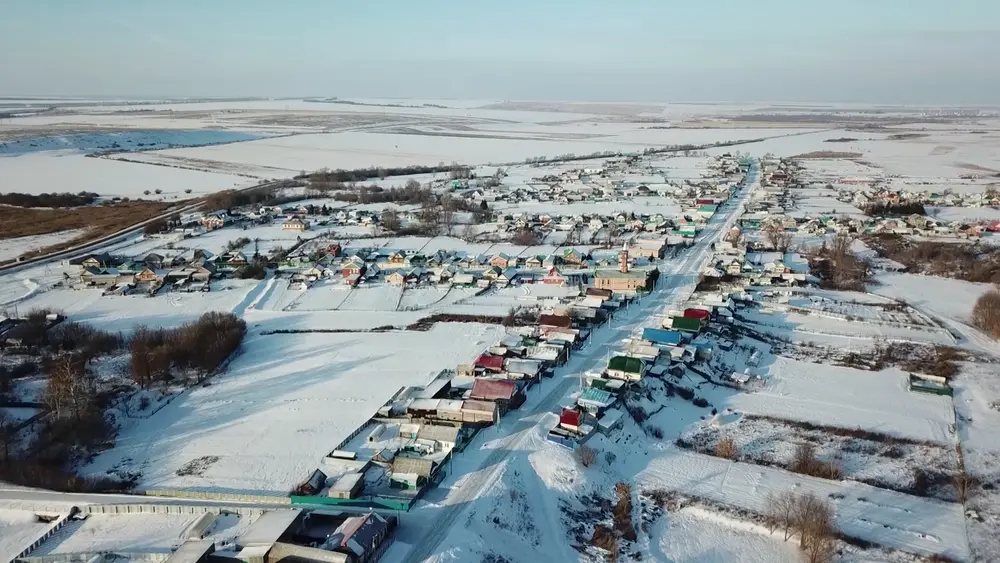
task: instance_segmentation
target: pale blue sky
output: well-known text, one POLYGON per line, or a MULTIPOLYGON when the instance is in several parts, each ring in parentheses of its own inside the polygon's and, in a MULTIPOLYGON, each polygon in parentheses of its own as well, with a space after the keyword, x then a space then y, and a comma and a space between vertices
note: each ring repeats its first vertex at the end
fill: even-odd
POLYGON ((847 101, 889 103, 1000 104, 1000 0, 508 0, 501 2, 476 0, 2 0, 0 12, 0 95, 201 96, 352 96, 651 101, 847 101))

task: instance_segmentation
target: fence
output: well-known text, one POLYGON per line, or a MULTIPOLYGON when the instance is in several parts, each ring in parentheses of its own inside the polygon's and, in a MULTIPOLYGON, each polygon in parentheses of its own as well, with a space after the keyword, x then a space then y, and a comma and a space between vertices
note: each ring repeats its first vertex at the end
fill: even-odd
POLYGON ((174 498, 200 500, 210 500, 249 503, 272 504, 288 504, 289 500, 287 496, 273 495, 262 495, 231 493, 201 492, 197 491, 149 489, 141 492, 143 495, 170 498, 174 498))
MULTIPOLYGON (((167 514, 180 515, 214 513, 231 513, 250 517, 259 516, 265 512, 266 508, 236 506, 201 505, 154 504, 150 503, 142 504, 131 504, 84 505, 79 508, 81 512, 91 514, 167 514)), ((287 503, 288 499, 284 497, 274 497, 287 503)))
POLYGON ((101 557, 107 560, 114 558, 122 558, 131 561, 139 561, 153 563, 165 561, 170 557, 171 553, 130 552, 117 550, 108 552, 84 552, 37 556, 32 556, 18 557, 19 560, 30 563, 64 563, 87 562, 96 557, 101 557))

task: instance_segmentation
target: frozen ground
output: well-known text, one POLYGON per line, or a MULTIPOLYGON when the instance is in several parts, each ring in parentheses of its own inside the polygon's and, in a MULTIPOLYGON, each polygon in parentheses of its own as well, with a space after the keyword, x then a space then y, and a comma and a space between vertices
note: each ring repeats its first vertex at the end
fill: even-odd
MULTIPOLYGON (((135 514, 91 514, 84 520, 71 521, 31 553, 32 556, 53 556, 86 553, 117 552, 168 555, 185 540, 185 532, 201 515, 135 514)), ((233 540, 250 526, 250 519, 233 515, 223 515, 218 517, 206 538, 221 543, 233 540)))
POLYGON ((224 492, 243 492, 280 495, 305 478, 330 451, 404 385, 420 385, 429 381, 441 370, 471 361, 502 335, 503 328, 491 325, 445 324, 424 332, 282 334, 250 337, 225 374, 208 385, 188 391, 149 418, 120 435, 115 448, 97 457, 85 470, 93 474, 118 469, 142 471, 139 488, 178 489, 224 492), (189 463, 207 456, 219 457, 201 471, 181 476, 176 472, 189 463))
POLYGON ((39 292, 18 303, 19 310, 27 311, 36 308, 45 308, 65 313, 71 321, 93 323, 105 330, 116 331, 126 331, 138 325, 170 327, 194 320, 207 311, 230 311, 240 315, 264 287, 266 281, 248 280, 226 280, 213 283, 211 292, 170 292, 151 297, 139 294, 123 296, 102 296, 100 289, 53 289, 39 292))
POLYGON ((0 560, 10 561, 22 551, 50 529, 55 524, 39 522, 34 512, 24 510, 0 509, 0 560))
POLYGON ((872 372, 828 365, 808 363, 782 357, 774 357, 773 363, 762 370, 765 383, 753 392, 733 394, 725 405, 739 411, 847 428, 861 427, 873 431, 919 440, 953 443, 954 437, 950 428, 955 422, 950 398, 909 392, 907 373, 896 369, 872 372))
POLYGON ((50 246, 71 240, 83 234, 86 231, 82 229, 74 229, 48 234, 4 239, 0 240, 0 261, 15 259, 28 252, 41 249, 50 246))
POLYGON ((151 199, 174 200, 252 185, 256 180, 229 175, 117 161, 99 158, 90 158, 77 153, 45 152, 12 157, 0 158, 0 175, 4 180, 4 191, 38 194, 52 191, 94 192, 107 197, 115 196, 151 199), (159 189, 163 193, 158 195, 152 193, 159 189), (150 196, 143 195, 146 190, 151 192, 150 196))

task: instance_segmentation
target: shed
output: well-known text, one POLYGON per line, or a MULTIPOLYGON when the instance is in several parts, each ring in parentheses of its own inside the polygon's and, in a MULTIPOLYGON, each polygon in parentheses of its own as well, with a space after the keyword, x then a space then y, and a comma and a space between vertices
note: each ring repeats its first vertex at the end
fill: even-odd
POLYGON ((695 308, 688 308, 684 310, 683 315, 686 318, 691 318, 706 321, 710 318, 710 312, 703 309, 695 308))
POLYGON ((434 461, 430 459, 404 456, 398 456, 393 460, 392 469, 392 473, 411 474, 426 478, 433 474, 434 461))
POLYGON ((329 498, 349 499, 357 498, 364 489, 364 474, 360 472, 352 472, 342 475, 329 489, 328 494, 329 498))
POLYGON ((651 328, 644 328, 642 335, 642 339, 650 342, 656 344, 676 345, 680 343, 682 339, 682 335, 679 331, 651 328))
POLYGON ((252 523, 249 527, 236 541, 236 545, 241 548, 261 546, 271 546, 282 536, 301 514, 301 509, 283 509, 265 512, 252 523))
POLYGON ((624 416, 622 411, 618 409, 607 409, 604 413, 598 420, 598 427, 601 432, 606 434, 619 428, 623 425, 624 416))
POLYGON ((509 374, 516 375, 522 375, 531 378, 537 377, 541 371, 542 361, 531 359, 509 359, 506 363, 506 370, 509 374))
POLYGON ((189 539, 180 545, 177 550, 166 559, 166 563, 203 563, 215 550, 215 543, 213 540, 189 539))
POLYGON ((441 445, 443 449, 450 449, 455 447, 461 443, 461 428, 457 426, 444 426, 425 424, 419 430, 417 436, 418 439, 434 441, 441 445))
POLYGON ((676 316, 671 318, 671 328, 681 331, 692 332, 700 332, 703 327, 703 322, 701 319, 689 318, 680 316, 676 316))

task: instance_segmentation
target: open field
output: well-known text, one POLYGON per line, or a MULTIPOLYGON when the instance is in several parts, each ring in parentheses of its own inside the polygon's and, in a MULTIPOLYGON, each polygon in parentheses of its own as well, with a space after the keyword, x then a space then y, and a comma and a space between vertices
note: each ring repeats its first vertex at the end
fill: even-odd
POLYGON ((802 362, 777 356, 765 371, 763 387, 753 392, 733 395, 725 405, 738 411, 849 428, 859 427, 900 437, 951 444, 953 437, 950 427, 955 423, 950 398, 909 392, 907 373, 897 369, 890 369, 875 373, 847 368, 802 362))
POLYGON ((461 324, 440 325, 427 332, 392 333, 298 334, 251 337, 244 344, 245 352, 236 358, 225 374, 207 386, 189 390, 151 417, 121 435, 113 449, 98 456, 86 470, 91 473, 120 470, 141 472, 139 488, 256 493, 282 495, 308 476, 326 454, 368 418, 403 385, 424 385, 441 370, 472 360, 501 335, 501 327, 461 324), (197 475, 178 475, 177 471, 190 461, 207 456, 220 458, 197 475))
POLYGON ((39 251, 45 248, 69 242, 84 234, 86 229, 71 229, 42 235, 33 235, 4 239, 0 245, 0 262, 13 260, 23 255, 39 251))
POLYGON ((17 510, 0 509, 0 559, 7 561, 11 560, 54 525, 54 523, 39 522, 33 512, 17 510))

